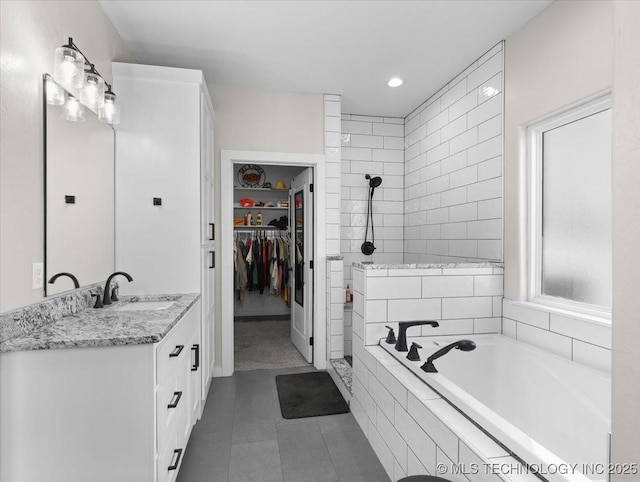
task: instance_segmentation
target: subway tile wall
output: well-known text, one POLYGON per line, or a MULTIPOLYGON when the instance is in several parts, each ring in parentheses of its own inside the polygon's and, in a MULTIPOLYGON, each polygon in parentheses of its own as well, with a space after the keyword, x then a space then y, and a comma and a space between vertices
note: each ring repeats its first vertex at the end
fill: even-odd
POLYGON ((342 211, 340 223, 341 231, 341 242, 340 251, 344 259, 344 283, 352 286, 351 267, 353 261, 373 261, 377 263, 403 263, 404 228, 403 224, 404 198, 404 119, 398 118, 346 114, 342 116, 341 130, 342 159, 341 168, 342 211), (382 177, 382 185, 375 189, 373 203, 373 220, 375 228, 375 242, 376 250, 372 256, 364 256, 360 250, 365 234, 368 192, 368 181, 364 178, 365 174, 382 177))
POLYGON ((345 295, 343 287, 343 261, 341 256, 329 256, 327 259, 327 275, 326 286, 328 297, 326 306, 327 338, 327 355, 328 359, 338 359, 344 357, 344 305, 345 295))
POLYGON ((352 308, 344 308, 344 356, 352 355, 352 341, 353 337, 352 326, 352 322, 353 312, 352 308))
POLYGON ((340 213, 341 185, 340 181, 341 175, 341 95, 324 94, 324 123, 326 170, 325 208, 326 216, 326 256, 340 255, 340 213))
POLYGON ((354 268, 354 294, 353 339, 356 344, 355 335, 359 335, 365 345, 374 345, 387 334, 387 326, 393 327, 398 334, 398 321, 427 320, 439 320, 440 327, 423 326, 415 329, 414 334, 426 336, 501 332, 503 284, 503 268, 499 266, 491 267, 468 267, 462 266, 454 268, 395 269, 366 269, 354 268))
POLYGON ((598 322, 574 315, 562 314, 539 305, 514 301, 504 298, 503 303, 502 333, 505 335, 605 372, 611 373, 611 327, 598 322))
POLYGON ((502 41, 481 57, 405 118, 405 152, 404 263, 502 260, 502 226, 503 114, 504 110, 503 79, 504 54, 502 41))

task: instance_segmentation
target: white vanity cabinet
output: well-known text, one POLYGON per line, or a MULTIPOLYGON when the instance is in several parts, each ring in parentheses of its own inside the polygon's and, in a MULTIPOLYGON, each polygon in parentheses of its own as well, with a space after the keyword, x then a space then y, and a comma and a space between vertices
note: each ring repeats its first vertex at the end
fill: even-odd
POLYGON ((180 468, 192 427, 197 422, 200 391, 200 371, 197 348, 200 343, 201 305, 199 299, 158 343, 118 345, 118 339, 113 339, 114 346, 31 350, 0 353, 0 480, 10 482, 158 482, 174 481, 180 468))
POLYGON ((120 283, 122 293, 143 294, 200 292, 202 297, 201 343, 202 375, 199 398, 204 401, 210 384, 214 360, 214 272, 215 268, 214 209, 214 113, 202 71, 135 64, 113 63, 112 72, 121 108, 121 121, 116 130, 116 268, 131 273, 134 283, 120 283))
POLYGON ((201 378, 200 301, 197 306, 186 315, 155 348, 156 367, 155 376, 156 405, 157 481, 170 481, 175 480, 192 429, 199 417, 201 378))

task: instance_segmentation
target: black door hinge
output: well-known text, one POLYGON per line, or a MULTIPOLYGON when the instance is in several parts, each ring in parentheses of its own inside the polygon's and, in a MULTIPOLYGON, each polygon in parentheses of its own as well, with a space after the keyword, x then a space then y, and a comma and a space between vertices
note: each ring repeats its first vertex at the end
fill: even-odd
POLYGON ((309 342, 310 346, 313 346, 314 339, 313 336, 309 338, 309 342))
POLYGON ((314 185, 312 184, 310 184, 310 188, 309 188, 311 193, 315 192, 314 191, 314 185))
POLYGON ((309 263, 310 269, 314 269, 314 263, 312 259, 309 263))

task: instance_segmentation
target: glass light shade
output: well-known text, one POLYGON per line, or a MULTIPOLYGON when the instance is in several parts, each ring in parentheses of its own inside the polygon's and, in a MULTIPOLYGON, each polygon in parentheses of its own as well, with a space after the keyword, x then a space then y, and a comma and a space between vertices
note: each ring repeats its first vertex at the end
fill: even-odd
POLYGON ((45 86, 46 96, 46 100, 47 104, 52 105, 63 105, 66 100, 66 93, 64 89, 59 85, 51 78, 47 74, 47 78, 45 86))
POLYGON ((84 113, 84 106, 80 103, 78 99, 70 95, 68 99, 63 107, 61 117, 66 120, 74 122, 82 122, 85 120, 84 113))
POLYGON ((70 47, 63 46, 56 49, 55 56, 54 72, 53 76, 56 81, 63 86, 68 88, 77 89, 82 86, 84 78, 84 64, 85 60, 83 55, 76 50, 70 47))
POLYGON ((100 108, 104 104, 105 88, 105 83, 101 76, 92 72, 84 72, 84 81, 81 89, 79 93, 79 101, 91 108, 100 108))
POLYGON ((99 110, 98 114, 100 120, 107 123, 112 125, 119 124, 120 120, 120 111, 118 102, 115 94, 109 91, 104 95, 104 102, 103 106, 99 110))

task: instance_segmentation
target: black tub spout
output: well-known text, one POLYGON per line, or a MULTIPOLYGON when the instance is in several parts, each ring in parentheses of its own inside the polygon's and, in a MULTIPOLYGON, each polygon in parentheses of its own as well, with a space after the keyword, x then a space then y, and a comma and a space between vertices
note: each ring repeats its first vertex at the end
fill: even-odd
POLYGON ((406 340, 406 332, 408 328, 412 326, 425 325, 430 325, 434 328, 439 326, 439 323, 436 321, 408 321, 406 322, 399 322, 399 330, 396 344, 395 345, 395 349, 398 351, 404 352, 408 351, 406 340))

